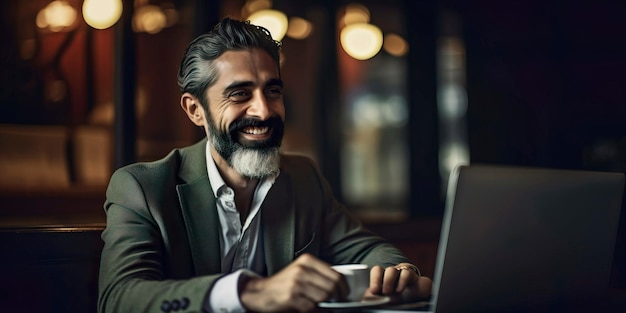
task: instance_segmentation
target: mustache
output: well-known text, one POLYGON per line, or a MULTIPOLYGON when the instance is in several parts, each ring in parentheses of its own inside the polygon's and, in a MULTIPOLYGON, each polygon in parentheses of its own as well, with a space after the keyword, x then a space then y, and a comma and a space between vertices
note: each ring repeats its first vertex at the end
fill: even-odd
POLYGON ((233 134, 241 130, 246 127, 268 127, 271 129, 278 129, 283 127, 283 121, 277 116, 272 116, 266 120, 262 120, 254 118, 242 118, 235 121, 229 125, 229 133, 233 134))

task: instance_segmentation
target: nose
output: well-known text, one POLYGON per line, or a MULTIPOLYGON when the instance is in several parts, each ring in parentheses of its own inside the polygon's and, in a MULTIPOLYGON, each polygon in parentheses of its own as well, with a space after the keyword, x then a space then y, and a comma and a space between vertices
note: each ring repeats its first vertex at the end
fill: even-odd
POLYGON ((251 101, 246 113, 250 116, 255 117, 261 120, 265 120, 270 117, 271 114, 268 100, 262 92, 259 92, 251 101))

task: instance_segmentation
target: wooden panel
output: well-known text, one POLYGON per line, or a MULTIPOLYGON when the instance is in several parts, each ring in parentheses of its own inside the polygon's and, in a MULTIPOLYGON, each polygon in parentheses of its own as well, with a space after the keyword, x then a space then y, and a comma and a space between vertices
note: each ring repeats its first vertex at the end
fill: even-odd
POLYGON ((105 222, 105 213, 103 207, 105 199, 105 187, 76 187, 65 190, 0 190, 0 227, 17 227, 39 225, 76 225, 105 222))
POLYGON ((3 253, 0 263, 0 305, 3 311, 10 312, 26 311, 31 312, 97 312, 97 281, 100 256, 103 243, 100 238, 100 234, 104 228, 103 224, 77 227, 32 227, 5 229, 0 229, 0 248, 3 253))

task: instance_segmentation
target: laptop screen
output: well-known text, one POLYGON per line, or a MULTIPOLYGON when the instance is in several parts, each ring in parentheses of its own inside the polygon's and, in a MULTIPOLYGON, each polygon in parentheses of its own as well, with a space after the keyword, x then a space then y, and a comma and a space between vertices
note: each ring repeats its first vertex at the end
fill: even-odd
POLYGON ((624 174, 616 173, 479 165, 457 167, 450 180, 434 277, 433 308, 434 312, 519 312, 576 311, 586 308, 598 309, 607 294, 624 185, 624 174))

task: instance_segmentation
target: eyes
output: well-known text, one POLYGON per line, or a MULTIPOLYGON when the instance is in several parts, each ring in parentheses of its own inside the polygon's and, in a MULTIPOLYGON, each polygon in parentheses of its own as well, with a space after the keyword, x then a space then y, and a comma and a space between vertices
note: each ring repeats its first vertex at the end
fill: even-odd
MULTIPOLYGON (((238 102, 243 102, 247 101, 251 99, 253 94, 253 88, 238 88, 240 89, 235 89, 228 93, 228 97, 231 101, 238 102)), ((276 100, 281 98, 283 93, 281 86, 277 86, 271 85, 273 86, 268 86, 263 90, 264 96, 269 100, 276 100)))

